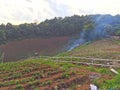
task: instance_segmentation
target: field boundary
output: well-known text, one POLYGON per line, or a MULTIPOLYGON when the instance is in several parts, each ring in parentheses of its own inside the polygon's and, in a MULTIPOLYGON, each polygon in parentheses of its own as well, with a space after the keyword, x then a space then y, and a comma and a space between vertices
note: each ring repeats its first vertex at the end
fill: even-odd
POLYGON ((94 58, 80 57, 52 57, 46 56, 48 57, 39 57, 42 58, 46 58, 44 59, 56 62, 65 62, 77 64, 90 65, 96 66, 107 67, 113 67, 120 68, 120 60, 112 59, 106 59, 94 58))

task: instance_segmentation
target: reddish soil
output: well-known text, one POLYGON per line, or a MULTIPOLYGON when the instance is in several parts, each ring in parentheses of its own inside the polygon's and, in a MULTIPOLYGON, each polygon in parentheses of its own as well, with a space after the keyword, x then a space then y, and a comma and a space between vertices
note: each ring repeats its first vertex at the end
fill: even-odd
POLYGON ((107 80, 111 80, 113 77, 113 75, 102 75, 102 78, 98 80, 100 81, 97 82, 101 83, 107 80))
POLYGON ((83 85, 78 85, 76 88, 76 90, 89 90, 90 88, 90 84, 85 84, 83 85))
MULTIPOLYGON (((49 67, 51 66, 43 66, 45 65, 42 66, 37 68, 33 67, 28 67, 30 70, 30 73, 24 71, 26 70, 22 69, 24 70, 17 70, 16 73, 20 73, 24 74, 25 75, 23 76, 28 75, 33 72, 43 70, 41 71, 45 70, 44 71, 52 69, 52 68, 49 67), (30 69, 30 68, 31 68, 32 69, 30 69)), ((4 75, 8 76, 13 74, 10 72, 9 73, 7 72, 0 74, 0 77, 4 77, 4 75)), ((1 78, 0 80, 2 80, 1 78)))
MULTIPOLYGON (((58 87, 58 90, 66 89, 71 87, 72 84, 82 84, 82 85, 87 83, 91 81, 90 80, 88 74, 89 72, 86 70, 76 68, 73 70, 77 73, 75 73, 70 70, 70 71, 66 73, 70 75, 68 76, 70 77, 63 77, 63 73, 64 75, 66 72, 58 68, 54 68, 46 65, 47 66, 43 65, 44 66, 40 65, 41 66, 37 68, 39 69, 35 69, 30 72, 26 73, 23 73, 21 72, 24 70, 17 71, 15 72, 19 72, 23 74, 22 75, 22 77, 15 78, 11 78, 11 80, 6 80, 5 79, 3 83, 6 82, 15 81, 13 82, 19 81, 19 84, 21 84, 25 90, 35 90, 31 88, 33 87, 29 85, 29 82, 35 82, 33 81, 37 80, 40 81, 40 85, 39 83, 37 84, 33 83, 32 85, 36 87, 39 87, 40 90, 55 90, 55 87, 58 87), (37 72, 42 72, 40 73, 46 77, 36 78, 34 79, 36 80, 30 81, 24 82, 20 82, 24 80, 24 79, 28 79, 27 80, 35 75, 32 74, 37 72), (44 85, 42 84, 45 83, 49 81, 53 81, 52 82, 44 85), (48 74, 48 71, 52 72, 50 73, 52 74, 48 74), (45 70, 44 71, 44 72, 41 71, 45 70), (82 74, 79 73, 83 72, 82 73, 82 74)), ((12 90, 17 86, 14 84, 12 85, 4 86, 0 87, 0 90, 12 90)), ((5 73, 4 74, 5 77, 9 74, 5 73)), ((1 77, 0 77, 1 80, 3 78, 1 77)), ((32 67, 27 67, 30 68, 32 67)), ((34 66, 33 68, 35 68, 34 66)), ((13 73, 12 71, 11 73, 13 73)), ((9 79, 9 76, 8 77, 9 79)))
POLYGON ((27 57, 33 56, 36 51, 39 55, 54 55, 64 50, 65 46, 66 45, 68 44, 70 37, 66 37, 68 36, 64 37, 58 37, 48 38, 44 38, 28 39, 20 41, 16 41, 10 42, 4 45, 0 46, 5 54, 4 62, 5 61, 15 61, 21 59, 23 59, 27 57))
POLYGON ((112 79, 112 75, 107 75, 101 74, 94 72, 91 71, 86 69, 74 67, 69 69, 69 71, 66 71, 59 68, 61 67, 53 67, 48 65, 40 64, 38 65, 37 63, 36 65, 32 64, 27 66, 23 66, 18 67, 22 70, 17 70, 17 68, 14 72, 10 71, 9 72, 9 76, 7 72, 5 73, 4 71, 4 78, 5 76, 7 78, 3 79, 3 75, 0 75, 0 90, 16 90, 16 87, 17 87, 17 90, 21 90, 19 86, 18 88, 17 86, 19 85, 26 90, 35 90, 36 87, 41 90, 68 90, 66 89, 75 90, 89 90, 90 86, 91 81, 92 82, 94 76, 94 80, 96 76, 99 77, 99 82, 101 83, 105 80, 112 79), (22 76, 18 77, 11 77, 11 75, 15 75, 15 73, 22 73, 22 76), (27 67, 27 69, 31 70, 30 72, 26 71, 26 67, 27 67), (7 79, 8 78, 10 78, 11 79, 7 79), (35 66, 30 66, 33 65, 35 66))

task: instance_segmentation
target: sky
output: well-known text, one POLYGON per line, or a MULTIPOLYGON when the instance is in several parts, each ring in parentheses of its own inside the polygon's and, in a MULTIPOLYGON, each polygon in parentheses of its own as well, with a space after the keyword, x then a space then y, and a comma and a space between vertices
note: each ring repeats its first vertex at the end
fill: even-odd
POLYGON ((0 0, 0 24, 3 23, 5 24, 9 22, 10 23, 15 24, 28 23, 32 23, 36 22, 38 23, 44 21, 46 19, 50 19, 56 17, 60 17, 71 16, 76 14, 77 15, 81 15, 98 14, 109 14, 113 15, 120 14, 120 0, 0 0))

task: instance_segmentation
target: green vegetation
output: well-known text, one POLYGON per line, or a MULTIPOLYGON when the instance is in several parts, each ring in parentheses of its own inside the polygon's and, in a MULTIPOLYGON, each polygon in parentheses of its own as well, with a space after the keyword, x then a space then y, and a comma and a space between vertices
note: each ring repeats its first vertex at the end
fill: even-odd
MULTIPOLYGON (((85 61, 77 58, 72 59, 74 58, 56 58, 50 57, 52 58, 46 57, 39 57, 41 58, 23 60, 23 61, 3 63, 0 64, 0 88, 12 86, 14 85, 15 86, 14 88, 15 90, 19 90, 19 89, 23 90, 27 88, 38 89, 38 87, 45 87, 51 85, 52 85, 56 82, 60 82, 62 83, 66 80, 68 80, 75 76, 76 75, 85 76, 89 76, 89 72, 94 74, 95 73, 99 75, 100 75, 100 77, 92 80, 92 82, 98 85, 102 90, 111 89, 116 90, 120 88, 120 84, 119 79, 120 79, 120 75, 115 76, 109 69, 109 68, 100 67, 90 66, 83 65, 64 62, 54 62, 51 60, 56 60, 75 61, 83 61, 81 62, 85 61), (54 76, 55 75, 54 79, 50 77, 54 76), (105 76, 107 77, 104 77, 105 76)), ((113 52, 106 51, 114 47, 119 48, 119 40, 109 40, 111 39, 104 40, 103 38, 103 40, 92 42, 94 43, 90 43, 84 44, 84 45, 74 49, 73 51, 67 52, 57 56, 69 56, 67 57, 74 56, 84 56, 84 55, 93 57, 93 53, 94 55, 96 53, 100 55, 99 57, 104 58, 104 55, 100 56, 102 55, 101 54, 109 55, 107 54, 114 55, 113 53, 118 53, 119 52, 118 49, 113 52)), ((72 83, 73 87, 70 88, 75 88, 75 85, 77 84, 72 83)), ((120 69, 117 69, 117 71, 120 71, 120 69)), ((109 58, 113 57, 115 56, 112 56, 109 58)), ((116 55, 117 56, 119 54, 116 54, 116 55)), ((118 56, 117 58, 119 58, 118 56)), ((96 58, 96 55, 95 56, 96 58)))
MULTIPOLYGON (((85 34, 85 37, 83 38, 88 38, 90 39, 89 35, 91 36, 93 33, 98 23, 101 24, 103 22, 108 22, 104 28, 110 35, 115 35, 119 36, 120 34, 120 30, 119 28, 120 24, 119 19, 120 21, 120 16, 102 15, 85 15, 87 16, 81 15, 83 16, 74 15, 74 16, 62 18, 60 17, 56 17, 52 19, 49 20, 47 19, 44 21, 38 24, 34 23, 26 24, 28 23, 17 25, 12 25, 11 23, 3 24, 0 25, 0 44, 3 44, 9 41, 18 40, 29 38, 41 37, 42 38, 50 37, 61 36, 74 36, 79 34, 83 32, 84 30, 85 34), (109 21, 114 21, 111 23, 109 23, 109 21), (111 19, 108 17, 111 17, 112 20, 108 20, 111 19), (99 19, 97 18, 101 19, 101 20, 97 20, 95 19, 99 19), (96 21, 94 20, 98 21, 99 22, 94 22, 96 21), (100 22, 100 21, 102 20, 102 22, 100 22), (100 17, 101 17, 103 18, 99 18, 100 17), (113 23, 115 24, 112 24, 113 23)), ((95 34, 97 35, 93 38, 99 38, 102 36, 95 34)), ((103 28, 103 26, 99 27, 102 28, 103 28)))
POLYGON ((92 23, 91 23, 84 25, 84 29, 85 31, 88 30, 94 30, 94 27, 92 23))
POLYGON ((118 39, 113 39, 113 41, 120 45, 120 40, 118 39))
POLYGON ((49 85, 53 82, 51 80, 47 80, 49 81, 44 82, 41 84, 42 86, 49 85))
POLYGON ((94 26, 93 21, 92 21, 90 16, 83 16, 73 15, 75 16, 67 17, 63 18, 57 17, 54 18, 49 20, 45 20, 45 21, 38 24, 34 23, 28 24, 27 23, 18 25, 13 25, 10 23, 5 24, 7 25, 1 24, 0 27, 0 44, 2 44, 9 41, 18 40, 29 38, 41 37, 44 38, 48 37, 63 36, 72 36, 77 34, 81 32, 84 28, 84 26, 87 28, 91 28, 91 26, 94 26))
POLYGON ((76 48, 73 50, 72 51, 63 53, 58 55, 59 56, 63 56, 61 57, 65 56, 65 57, 67 56, 80 57, 78 56, 83 57, 87 57, 85 56, 89 57, 94 58, 92 57, 96 58, 100 58, 115 59, 119 59, 120 57, 120 48, 119 50, 120 46, 120 40, 103 39, 101 40, 99 40, 92 43, 88 43, 81 46, 77 48, 76 48))
MULTIPOLYGON (((25 66, 23 67, 28 67, 28 69, 30 69, 30 66, 33 65, 35 65, 31 67, 34 68, 38 66, 39 65, 47 65, 51 66, 55 68, 59 68, 59 67, 64 70, 67 71, 62 74, 62 78, 66 79, 69 78, 70 78, 70 72, 69 72, 70 70, 72 74, 77 74, 77 73, 81 75, 85 75, 85 73, 83 72, 76 72, 75 73, 74 68, 78 68, 92 71, 93 72, 97 72, 104 75, 105 74, 109 75, 113 75, 110 71, 110 70, 106 68, 102 68, 98 67, 96 68, 92 66, 84 66, 80 65, 80 66, 74 64, 68 63, 57 63, 47 60, 41 59, 38 59, 34 60, 27 60, 19 62, 15 62, 9 63, 0 64, 1 69, 1 73, 2 71, 5 77, 7 75, 7 71, 10 69, 8 69, 10 66, 12 70, 13 69, 15 71, 19 69, 19 68, 25 66), (6 66, 7 68, 5 68, 6 66), (2 67, 3 66, 5 67, 2 67)), ((14 90, 18 90, 18 88, 20 88, 24 90, 23 86, 22 85, 22 84, 27 83, 27 86, 30 87, 35 87, 39 85, 40 85, 44 86, 49 85, 53 82, 50 80, 44 82, 40 82, 40 80, 36 80, 39 78, 37 77, 42 77, 42 73, 40 72, 36 72, 32 74, 32 77, 19 80, 13 80, 2 82, 0 82, 0 87, 4 87, 12 85, 16 85, 16 89, 14 90)), ((114 84, 118 86, 114 86, 117 87, 119 86, 118 78, 119 80, 118 76, 119 77, 119 75, 111 80, 109 80, 100 84, 100 86, 102 89, 104 85, 104 88, 108 88, 109 86, 113 81, 114 84), (117 85, 116 83, 118 83, 117 85)), ((15 77, 12 78, 16 79, 17 78, 21 78, 22 76, 22 74, 18 74, 16 71, 16 74, 11 75, 15 77)), ((49 73, 48 75, 52 75, 50 73, 51 73, 50 71, 46 73, 49 73)), ((27 73, 29 70, 26 70, 23 68, 27 73)), ((13 70, 9 71, 9 73, 14 73, 11 71, 13 70)), ((97 84, 99 80, 97 80, 96 82, 97 84)), ((1 78, 2 73, 0 76, 1 78)), ((112 85, 111 87, 113 87, 112 85)))
POLYGON ((101 68, 103 67, 99 68, 95 68, 94 66, 91 66, 87 67, 83 67, 91 71, 97 72, 103 74, 107 74, 112 75, 112 72, 108 69, 110 68, 101 68))
POLYGON ((63 73, 62 76, 62 78, 70 78, 70 74, 68 73, 63 73))
POLYGON ((16 73, 12 75, 11 78, 15 78, 14 79, 22 77, 22 73, 16 73))
POLYGON ((120 36, 120 28, 119 28, 117 29, 116 30, 115 35, 120 36))
POLYGON ((2 82, 0 82, 0 87, 4 87, 7 86, 20 84, 28 82, 31 82, 35 80, 35 77, 29 77, 31 78, 27 78, 20 80, 13 80, 2 82))
MULTIPOLYGON (((93 41, 95 42, 89 42, 71 51, 56 55, 60 57, 61 58, 48 57, 44 57, 29 59, 21 61, 8 63, 3 63, 4 54, 1 50, 0 53, 0 89, 5 88, 9 89, 9 88, 17 90, 22 90, 26 89, 29 90, 34 89, 36 90, 41 88, 39 87, 48 87, 53 85, 54 87, 54 84, 59 86, 60 85, 61 87, 67 83, 67 85, 71 84, 72 86, 73 87, 70 87, 75 89, 76 84, 79 84, 82 80, 82 83, 91 83, 91 81, 96 84, 99 85, 100 89, 105 90, 109 89, 118 90, 120 89, 120 75, 116 75, 116 77, 108 68, 93 66, 83 65, 73 62, 76 61, 86 62, 88 61, 83 59, 77 58, 71 58, 74 57, 81 57, 92 58, 94 61, 94 58, 99 58, 116 59, 120 59, 120 40, 118 39, 102 39, 98 41, 95 41, 96 40, 101 38, 100 33, 100 35, 95 33, 99 32, 99 29, 97 32, 96 27, 100 25, 100 21, 96 24, 95 21, 100 15, 92 15, 80 16, 74 15, 74 16, 62 18, 56 18, 56 17, 50 20, 45 20, 45 21, 38 24, 34 23, 28 24, 27 23, 18 25, 13 25, 10 23, 5 24, 7 25, 1 24, 0 27, 0 45, 13 40, 19 40, 29 38, 33 38, 38 37, 45 38, 59 36, 72 36, 84 33, 83 38, 87 41, 93 41), (101 77, 92 79, 90 76, 99 75, 101 77), (67 62, 54 62, 53 60, 58 60, 58 61, 62 60, 67 61, 67 62), (84 75, 85 79, 81 80, 81 79, 84 75), (70 63, 68 63, 68 62, 68 61, 74 61, 70 63), (92 37, 90 36, 94 34, 96 34, 92 37), (64 57, 68 57, 69 58, 64 58, 64 57), (79 81, 75 80, 78 79, 79 81), (85 80, 88 79, 90 80, 85 80)), ((105 28, 106 32, 112 35, 120 36, 120 28, 119 30, 120 23, 115 21, 114 25, 118 25, 113 28, 112 24, 105 26, 104 24, 104 30, 105 28)), ((107 21, 108 19, 103 16, 103 20, 107 21)), ((112 18, 118 18, 115 16, 109 16, 112 18)), ((96 61, 98 63, 102 61, 96 61)), ((116 69, 119 71, 120 73, 120 69, 116 69)), ((120 16, 119 17, 118 16, 119 20, 120 16)))
POLYGON ((4 30, 0 30, 0 44, 4 43, 6 39, 6 35, 4 30))
POLYGON ((20 84, 16 85, 17 86, 13 89, 16 90, 25 90, 23 86, 20 84))
POLYGON ((35 81, 28 82, 27 87, 30 87, 35 86, 40 84, 40 81, 38 80, 33 80, 35 81))
POLYGON ((4 55, 4 54, 0 49, 0 63, 3 63, 4 55))
POLYGON ((115 90, 119 90, 120 88, 120 75, 118 75, 113 78, 114 79, 108 80, 102 79, 103 82, 102 83, 98 82, 101 81, 99 79, 94 81, 95 84, 99 85, 102 90, 106 90, 110 89, 115 90))

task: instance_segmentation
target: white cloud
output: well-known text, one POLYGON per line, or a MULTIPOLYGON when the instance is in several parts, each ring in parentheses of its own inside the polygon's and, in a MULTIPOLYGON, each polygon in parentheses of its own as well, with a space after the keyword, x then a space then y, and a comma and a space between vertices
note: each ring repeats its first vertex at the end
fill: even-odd
POLYGON ((119 14, 120 10, 120 0, 0 0, 0 23, 5 23, 9 22, 15 24, 23 23, 27 22, 29 23, 35 21, 33 20, 43 21, 43 20, 52 18, 56 16, 60 16, 62 17, 71 15, 76 14, 80 15, 83 14, 113 14, 111 15, 119 14))
POLYGON ((82 15, 84 11, 86 15, 87 14, 97 14, 95 13, 99 14, 97 13, 102 14, 110 14, 114 15, 119 13, 120 11, 120 0, 60 0, 61 2, 62 3, 63 3, 69 6, 70 8, 71 6, 71 10, 73 13, 80 14, 81 14, 82 11, 82 15))

